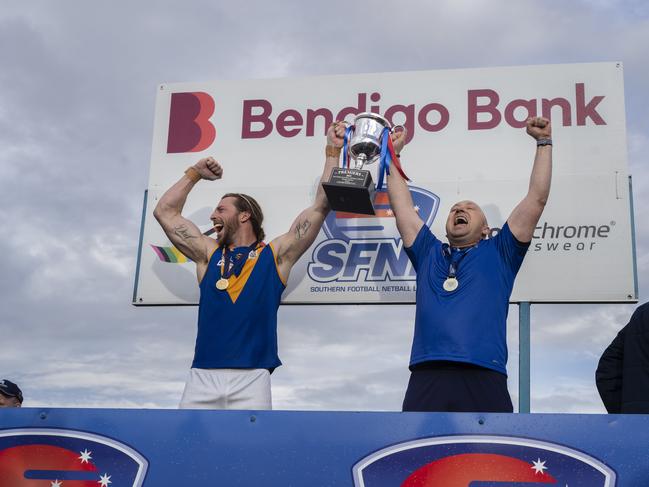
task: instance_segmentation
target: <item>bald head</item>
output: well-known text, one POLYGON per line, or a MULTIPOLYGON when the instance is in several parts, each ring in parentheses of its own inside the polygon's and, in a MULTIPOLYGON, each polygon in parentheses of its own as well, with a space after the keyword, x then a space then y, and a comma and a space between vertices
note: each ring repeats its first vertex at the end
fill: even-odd
POLYGON ((482 239, 486 238, 489 232, 489 229, 486 217, 479 205, 472 201, 468 200, 464 200, 454 204, 449 213, 446 224, 446 231, 449 244, 454 247, 466 247, 474 245, 482 239))

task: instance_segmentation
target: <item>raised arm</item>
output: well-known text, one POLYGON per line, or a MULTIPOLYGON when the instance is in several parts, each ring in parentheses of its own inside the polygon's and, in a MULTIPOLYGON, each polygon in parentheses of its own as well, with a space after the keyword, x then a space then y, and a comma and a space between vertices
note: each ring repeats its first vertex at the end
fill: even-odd
POLYGON ((338 166, 341 149, 343 145, 345 126, 344 122, 335 122, 327 130, 327 144, 325 150, 326 157, 323 172, 319 183, 314 203, 299 214, 292 224, 288 232, 276 238, 271 242, 276 253, 279 270, 283 278, 287 279, 292 267, 307 249, 311 246, 319 232, 326 217, 330 210, 329 204, 322 186, 322 182, 327 181, 333 168, 338 166))
MULTIPOLYGON (((397 228, 401 236, 404 246, 409 247, 413 244, 417 235, 424 223, 419 216, 415 209, 409 189, 406 182, 397 170, 391 170, 387 178, 387 186, 390 203, 391 208, 395 216, 397 228)), ((404 146, 406 137, 405 129, 392 135, 395 151, 398 155, 404 146)))
POLYGON ((194 166, 190 167, 180 179, 162 195, 155 208, 153 214, 172 243, 187 257, 195 262, 197 266, 197 276, 200 282, 207 267, 208 259, 217 244, 213 239, 203 235, 195 224, 181 215, 187 196, 197 182, 202 179, 212 180, 221 179, 223 171, 219 163, 210 156, 199 160, 194 166))
POLYGON ((551 125, 548 119, 541 117, 535 117, 527 120, 527 133, 537 141, 537 146, 527 195, 516 207, 507 220, 511 231, 519 242, 528 242, 532 240, 534 230, 546 205, 550 190, 552 170, 552 154, 551 125))

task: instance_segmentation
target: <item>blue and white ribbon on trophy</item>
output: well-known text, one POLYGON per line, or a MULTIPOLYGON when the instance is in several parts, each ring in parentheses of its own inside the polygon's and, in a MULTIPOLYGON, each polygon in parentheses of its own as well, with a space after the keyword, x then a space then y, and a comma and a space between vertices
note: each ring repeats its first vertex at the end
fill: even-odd
POLYGON ((383 131, 381 137, 381 147, 378 171, 378 179, 376 188, 379 192, 383 187, 384 178, 385 174, 390 174, 390 167, 392 160, 392 155, 388 149, 388 140, 390 140, 390 129, 386 127, 383 131))
POLYGON ((344 136, 343 149, 343 156, 342 167, 345 168, 349 167, 349 160, 348 162, 349 156, 348 143, 352 133, 354 129, 354 125, 347 125, 344 136))
MULTIPOLYGON (((390 135, 391 131, 390 127, 385 127, 382 132, 381 137, 381 146, 378 173, 378 181, 376 187, 377 190, 382 190, 385 176, 385 174, 390 174, 390 166, 394 165, 401 175, 406 181, 410 181, 401 167, 399 159, 395 152, 390 135)), ((350 167, 349 160, 349 149, 348 144, 354 130, 354 125, 348 125, 345 131, 343 143, 343 156, 342 167, 346 168, 350 167)))
POLYGON ((406 181, 410 181, 401 167, 399 159, 395 152, 390 134, 391 132, 390 128, 385 127, 381 136, 381 147, 378 172, 378 179, 376 187, 378 191, 382 190, 384 181, 385 174, 390 174, 390 167, 392 164, 406 181))

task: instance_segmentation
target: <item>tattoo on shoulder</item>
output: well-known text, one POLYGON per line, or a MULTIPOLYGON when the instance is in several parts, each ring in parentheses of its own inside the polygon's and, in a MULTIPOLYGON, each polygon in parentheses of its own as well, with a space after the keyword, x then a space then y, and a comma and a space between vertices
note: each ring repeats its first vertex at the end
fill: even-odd
POLYGON ((176 226, 173 228, 174 234, 178 236, 184 240, 187 240, 197 238, 197 235, 192 234, 190 229, 189 229, 187 225, 183 224, 182 225, 176 226))
POLYGON ((306 235, 308 231, 311 226, 311 222, 309 220, 305 220, 302 222, 298 221, 295 228, 295 240, 299 240, 303 239, 306 235))

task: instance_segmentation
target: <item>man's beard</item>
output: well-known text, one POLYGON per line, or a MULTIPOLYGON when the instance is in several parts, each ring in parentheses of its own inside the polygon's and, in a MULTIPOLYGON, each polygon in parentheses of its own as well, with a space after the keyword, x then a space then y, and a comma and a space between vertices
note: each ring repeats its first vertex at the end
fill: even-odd
POLYGON ((229 221, 223 221, 223 227, 219 233, 218 239, 219 247, 224 248, 229 247, 233 242, 235 233, 240 228, 240 224, 237 218, 234 218, 229 221))

